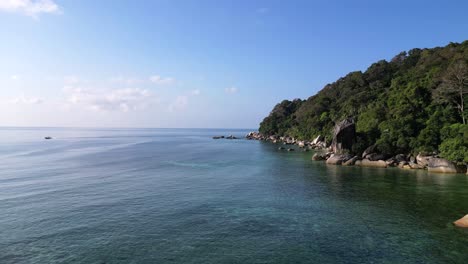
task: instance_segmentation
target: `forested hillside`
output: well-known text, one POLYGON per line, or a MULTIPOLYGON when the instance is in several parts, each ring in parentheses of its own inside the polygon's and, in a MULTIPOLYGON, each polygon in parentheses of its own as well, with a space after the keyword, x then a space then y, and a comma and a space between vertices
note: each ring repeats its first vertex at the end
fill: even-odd
POLYGON ((289 136, 305 140, 311 140, 318 135, 324 135, 329 143, 331 139, 331 132, 334 124, 346 118, 353 118, 356 123, 356 143, 353 147, 353 152, 359 153, 375 143, 380 152, 390 154, 423 152, 428 153, 437 152, 442 156, 453 161, 468 162, 468 127, 467 123, 468 113, 465 106, 468 99, 468 41, 461 43, 452 43, 446 46, 428 49, 414 49, 397 55, 390 61, 381 60, 373 64, 364 72, 358 71, 350 73, 331 84, 326 85, 321 91, 305 100, 298 99, 291 101, 285 100, 274 107, 270 115, 261 122, 259 132, 265 135, 289 136))

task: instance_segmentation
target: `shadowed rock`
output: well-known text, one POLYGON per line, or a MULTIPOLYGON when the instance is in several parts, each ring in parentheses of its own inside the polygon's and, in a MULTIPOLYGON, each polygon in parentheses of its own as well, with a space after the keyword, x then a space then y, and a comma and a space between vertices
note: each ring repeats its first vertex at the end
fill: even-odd
POLYGON ((355 124, 353 119, 346 119, 336 124, 333 133, 333 139, 331 147, 333 152, 338 154, 343 152, 343 150, 351 150, 354 143, 356 134, 355 129, 355 124))

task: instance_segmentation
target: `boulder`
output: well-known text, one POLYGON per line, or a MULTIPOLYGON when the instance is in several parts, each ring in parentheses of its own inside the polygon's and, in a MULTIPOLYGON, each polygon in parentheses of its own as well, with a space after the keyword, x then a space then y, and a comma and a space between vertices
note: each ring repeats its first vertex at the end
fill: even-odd
POLYGON ((290 151, 294 151, 296 150, 292 148, 288 148, 287 151, 292 152, 290 151))
POLYGON ((327 160, 326 159, 326 155, 317 153, 315 153, 312 157, 311 159, 315 161, 327 160))
POLYGON ((363 159, 361 162, 361 166, 366 167, 372 167, 385 168, 387 167, 387 163, 383 160, 373 161, 367 159, 363 159))
POLYGON ((366 154, 365 159, 367 159, 371 161, 385 160, 387 157, 386 155, 382 154, 374 153, 372 153, 367 155, 366 154))
POLYGON ((430 158, 428 161, 428 170, 429 172, 448 173, 457 173, 457 167, 451 162, 445 159, 439 158, 430 158))
POLYGON ((454 222, 454 225, 458 227, 464 228, 468 228, 468 214, 466 215, 460 219, 454 222))
POLYGON ((411 162, 408 163, 410 164, 408 164, 411 169, 423 169, 426 167, 424 166, 423 165, 411 162))
POLYGON ((362 164, 362 160, 356 160, 354 165, 357 166, 361 166, 362 164))
POLYGON ((348 160, 341 165, 346 166, 351 166, 355 165, 355 162, 358 161, 359 157, 355 156, 354 157, 348 160))
POLYGON ((428 166, 429 160, 434 157, 430 156, 425 156, 420 153, 416 156, 417 165, 418 164, 424 167, 428 166))
POLYGON ((370 146, 364 150, 364 152, 362 154, 362 158, 366 158, 366 156, 370 154, 375 152, 376 146, 376 144, 375 144, 371 146, 370 146))
POLYGON ((305 146, 305 142, 303 141, 298 141, 297 144, 300 148, 304 148, 305 146))
POLYGON ((398 163, 396 159, 395 158, 392 158, 388 159, 384 162, 386 162, 388 166, 394 166, 398 165, 398 163))
POLYGON ((326 160, 326 164, 336 165, 340 165, 352 158, 348 155, 333 154, 326 160))
POLYGON ((412 169, 410 165, 408 164, 406 164, 402 166, 402 169, 407 169, 408 170, 412 169))
POLYGON ((318 136, 313 140, 311 144, 316 145, 320 142, 323 141, 323 137, 320 135, 318 136))
POLYGON ((410 167, 409 168, 408 162, 404 161, 400 161, 398 164, 398 167, 401 168, 405 168, 405 166, 408 166, 409 169, 410 167))
POLYGON ((355 123, 353 119, 345 119, 335 125, 333 132, 333 138, 331 148, 334 153, 341 153, 345 150, 351 150, 354 143, 356 134, 355 127, 355 123))
POLYGON ((278 150, 284 150, 286 148, 282 147, 279 147, 278 150))
POLYGON ((395 159, 399 162, 407 161, 407 157, 403 154, 397 154, 395 157, 395 159))

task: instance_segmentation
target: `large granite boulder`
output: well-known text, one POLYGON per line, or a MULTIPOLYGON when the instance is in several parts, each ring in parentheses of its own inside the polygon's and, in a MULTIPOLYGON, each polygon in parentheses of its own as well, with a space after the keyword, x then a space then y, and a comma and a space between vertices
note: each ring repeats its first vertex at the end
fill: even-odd
POLYGON ((468 214, 466 215, 462 218, 454 222, 454 225, 458 227, 464 228, 468 228, 468 214))
POLYGON ((350 159, 352 158, 350 157, 352 156, 348 155, 333 154, 326 160, 326 164, 336 165, 340 165, 344 163, 350 159))
POLYGON ((331 147, 333 152, 338 154, 343 152, 343 150, 351 150, 353 145, 355 142, 356 131, 355 130, 355 123, 353 119, 345 119, 335 125, 333 132, 333 138, 331 147))
POLYGON ((445 159, 439 158, 430 158, 428 161, 428 170, 429 172, 448 173, 457 173, 457 167, 451 162, 445 159))

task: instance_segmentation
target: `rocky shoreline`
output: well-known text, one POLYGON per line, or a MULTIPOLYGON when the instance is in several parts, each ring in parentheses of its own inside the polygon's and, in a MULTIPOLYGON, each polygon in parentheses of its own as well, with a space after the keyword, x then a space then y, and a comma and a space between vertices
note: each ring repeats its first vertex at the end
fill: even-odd
MULTIPOLYGON (((249 140, 254 140, 267 141, 276 144, 291 145, 295 145, 304 151, 314 150, 317 152, 312 155, 312 160, 317 161, 325 161, 327 164, 334 165, 372 167, 382 168, 393 167, 410 170, 415 169, 423 169, 429 172, 442 173, 465 173, 468 175, 467 167, 463 165, 459 166, 449 160, 439 157, 437 154, 425 155, 421 153, 415 156, 410 154, 399 154, 392 156, 376 152, 375 145, 369 147, 360 155, 350 155, 350 150, 353 143, 352 138, 354 135, 354 124, 352 120, 347 119, 337 124, 333 132, 334 137, 332 143, 328 146, 323 137, 319 135, 313 141, 299 140, 292 137, 285 136, 263 135, 258 132, 250 132, 244 137, 249 140)), ((280 146, 280 150, 294 151, 294 148, 288 148, 280 146)))

